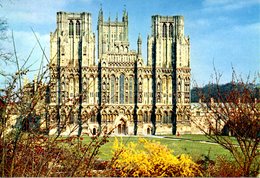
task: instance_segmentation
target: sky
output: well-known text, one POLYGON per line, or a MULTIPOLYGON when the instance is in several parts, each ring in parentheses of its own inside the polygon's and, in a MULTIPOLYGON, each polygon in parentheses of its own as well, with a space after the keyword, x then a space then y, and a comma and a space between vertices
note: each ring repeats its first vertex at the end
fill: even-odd
MULTIPOLYGON (((244 77, 248 75, 252 77, 256 76, 260 71, 260 0, 0 0, 0 17, 7 20, 9 29, 8 34, 13 34, 15 42, 17 54, 20 61, 26 60, 33 48, 30 62, 32 71, 37 70, 39 68, 42 57, 42 52, 32 31, 32 28, 45 51, 46 54, 49 58, 49 36, 50 32, 54 32, 56 27, 56 12, 60 11, 75 12, 90 12, 92 15, 92 30, 97 34, 97 23, 98 13, 101 6, 104 12, 105 21, 110 16, 112 21, 116 19, 117 13, 120 20, 124 9, 128 10, 129 20, 129 32, 130 48, 136 50, 137 48, 136 41, 140 32, 143 42, 142 46, 144 62, 146 61, 147 41, 147 37, 151 32, 151 15, 180 15, 184 16, 185 22, 185 35, 190 37, 191 47, 191 63, 192 85, 196 83, 201 86, 213 81, 214 66, 217 72, 223 74, 219 83, 226 83, 232 80, 232 66, 238 75, 244 77)), ((10 42, 4 46, 10 50, 14 49, 13 46, 10 42)), ((31 79, 35 72, 32 72, 29 74, 31 79)))

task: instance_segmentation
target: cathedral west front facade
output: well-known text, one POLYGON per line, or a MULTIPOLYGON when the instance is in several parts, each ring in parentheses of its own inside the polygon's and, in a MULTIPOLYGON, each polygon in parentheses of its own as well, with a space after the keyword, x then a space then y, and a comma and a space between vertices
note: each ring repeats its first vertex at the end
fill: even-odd
POLYGON ((144 40, 139 36, 137 42, 137 49, 133 50, 130 48, 128 32, 128 14, 126 10, 123 11, 122 19, 111 20, 110 17, 106 21, 100 8, 97 25, 97 35, 92 30, 92 21, 90 13, 77 13, 57 12, 57 28, 50 36, 50 102, 49 104, 51 121, 57 123, 60 133, 73 126, 78 126, 77 133, 85 132, 96 134, 100 128, 105 127, 109 129, 113 129, 113 134, 136 134, 140 135, 155 134, 165 134, 190 133, 191 128, 190 113, 190 43, 189 38, 184 35, 184 20, 183 16, 165 16, 155 15, 151 17, 151 32, 147 38, 147 59, 143 59, 142 54, 142 44, 144 40))

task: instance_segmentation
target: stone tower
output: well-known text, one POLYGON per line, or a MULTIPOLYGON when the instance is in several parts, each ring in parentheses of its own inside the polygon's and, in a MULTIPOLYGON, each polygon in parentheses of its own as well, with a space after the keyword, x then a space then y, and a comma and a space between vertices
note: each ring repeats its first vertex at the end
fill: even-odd
POLYGON ((109 16, 108 21, 104 21, 103 12, 101 8, 99 12, 97 31, 98 29, 98 58, 102 60, 102 55, 108 53, 118 53, 127 52, 129 51, 128 30, 128 15, 126 11, 125 9, 123 13, 122 21, 119 21, 117 16, 115 20, 116 21, 111 21, 110 17, 109 16))
POLYGON ((51 63, 62 66, 71 66, 75 67, 78 66, 79 58, 82 62, 82 66, 93 66, 95 63, 95 36, 92 30, 92 22, 90 13, 75 13, 57 12, 57 28, 55 32, 51 34, 50 39, 51 37, 51 45, 50 49, 51 57, 51 63))
POLYGON ((54 33, 50 33, 50 64, 52 75, 57 77, 51 77, 53 85, 52 95, 58 95, 50 97, 53 99, 58 98, 57 103, 60 98, 60 103, 65 99, 69 98, 73 98, 79 94, 79 81, 80 83, 79 73, 82 67, 89 67, 95 65, 95 36, 92 32, 91 14, 87 13, 75 13, 57 12, 57 28, 54 33), (75 75, 76 78, 72 77, 75 75))
POLYGON ((156 15, 152 17, 152 32, 151 36, 148 36, 148 55, 148 63, 147 61, 148 66, 152 66, 153 76, 153 112, 157 112, 155 110, 160 103, 167 103, 172 105, 172 112, 171 117, 173 128, 172 132, 176 134, 176 126, 178 125, 182 128, 186 126, 189 126, 190 122, 188 116, 190 112, 190 46, 189 37, 184 37, 184 20, 183 16, 162 16, 156 15), (163 78, 159 77, 163 75, 165 76, 163 78))
POLYGON ((68 114, 70 119, 69 123, 73 123, 78 124, 81 119, 81 113, 82 103, 88 100, 95 104, 96 99, 94 93, 96 82, 91 78, 84 77, 87 70, 95 65, 95 36, 92 30, 91 14, 86 12, 80 13, 57 12, 57 27, 54 33, 50 33, 50 85, 51 97, 50 106, 52 106, 52 112, 56 114, 51 115, 52 119, 57 120, 58 128, 58 132, 60 132, 59 128, 61 124, 67 124, 65 119, 68 114), (70 106, 76 106, 72 109, 68 109, 64 107, 60 107, 63 105, 70 106), (88 83, 87 79, 92 79, 91 87, 88 83), (71 101, 76 99, 79 101, 76 105, 71 101))

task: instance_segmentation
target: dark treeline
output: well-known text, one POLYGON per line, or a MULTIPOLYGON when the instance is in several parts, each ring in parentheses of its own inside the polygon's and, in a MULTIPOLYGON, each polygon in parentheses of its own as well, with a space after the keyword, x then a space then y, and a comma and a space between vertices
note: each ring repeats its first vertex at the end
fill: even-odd
POLYGON ((222 96, 221 99, 222 102, 225 102, 225 96, 227 96, 232 92, 237 91, 242 93, 243 92, 242 90, 246 87, 250 92, 252 96, 252 97, 260 99, 260 84, 256 85, 254 84, 234 83, 227 83, 225 84, 220 85, 216 84, 208 84, 203 87, 196 87, 192 88, 191 93, 191 102, 199 102, 200 97, 201 99, 201 101, 204 102, 210 101, 211 97, 212 98, 216 101, 218 101, 220 97, 221 96, 222 96))

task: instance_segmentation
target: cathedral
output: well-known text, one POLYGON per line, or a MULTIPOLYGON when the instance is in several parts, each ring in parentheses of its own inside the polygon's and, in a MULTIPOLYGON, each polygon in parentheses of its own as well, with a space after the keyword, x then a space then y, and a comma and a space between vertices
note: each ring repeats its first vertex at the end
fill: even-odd
POLYGON ((128 32, 128 12, 124 10, 121 19, 104 19, 102 7, 99 12, 97 26, 97 35, 92 30, 92 23, 91 14, 86 12, 80 13, 57 12, 57 28, 50 36, 50 101, 49 105, 51 121, 57 124, 59 133, 73 126, 78 126, 76 132, 80 134, 84 132, 95 134, 102 128, 113 129, 113 135, 135 135, 191 133, 190 76, 190 40, 184 33, 184 16, 165 16, 155 15, 151 17, 151 32, 147 37, 147 60, 142 58, 142 37, 138 37, 136 51, 130 48, 128 32))

